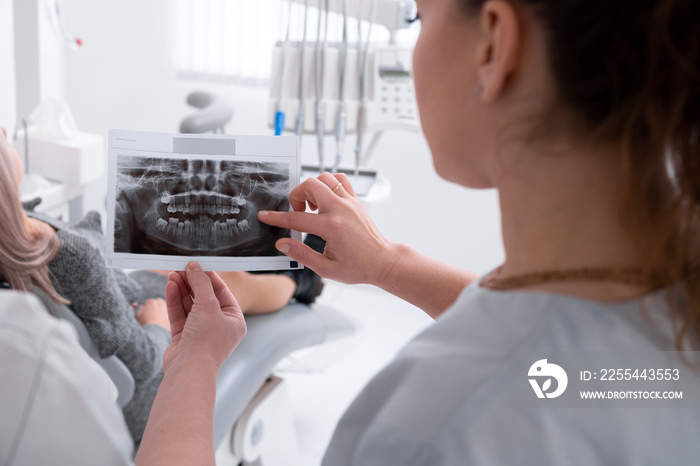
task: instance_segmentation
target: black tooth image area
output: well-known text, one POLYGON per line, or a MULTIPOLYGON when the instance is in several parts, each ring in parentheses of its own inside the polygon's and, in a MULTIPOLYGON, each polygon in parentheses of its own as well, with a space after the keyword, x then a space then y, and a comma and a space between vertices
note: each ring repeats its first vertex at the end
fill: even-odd
POLYGON ((195 175, 190 178, 190 182, 189 185, 192 191, 196 191, 202 189, 203 184, 200 177, 196 175, 195 175))
POLYGON ((209 174, 206 179, 205 184, 205 189, 209 190, 213 190, 216 186, 217 182, 217 179, 215 175, 211 174, 209 174))
POLYGON ((279 238, 290 237, 290 231, 262 224, 257 219, 258 210, 289 210, 289 181, 290 167, 288 163, 276 163, 193 158, 181 159, 119 155, 117 159, 114 252, 184 256, 222 256, 231 257, 280 256, 274 245, 279 238))

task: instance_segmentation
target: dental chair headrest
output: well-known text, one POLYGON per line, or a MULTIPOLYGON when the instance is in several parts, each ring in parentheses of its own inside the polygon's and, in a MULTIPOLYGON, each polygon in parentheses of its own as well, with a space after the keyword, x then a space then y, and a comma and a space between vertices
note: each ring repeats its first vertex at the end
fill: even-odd
POLYGON ((233 105, 217 95, 203 91, 194 91, 187 96, 187 103, 191 106, 202 110, 198 113, 188 117, 183 120, 180 126, 180 133, 206 133, 211 131, 215 132, 220 130, 223 134, 224 127, 233 118, 233 105))

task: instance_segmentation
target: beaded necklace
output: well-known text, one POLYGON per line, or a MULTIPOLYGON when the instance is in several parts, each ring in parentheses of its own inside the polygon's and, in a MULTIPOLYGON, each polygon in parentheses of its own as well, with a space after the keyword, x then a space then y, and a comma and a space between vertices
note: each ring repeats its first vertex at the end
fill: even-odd
POLYGON ((483 278, 480 286, 495 290, 506 290, 534 285, 543 283, 581 281, 603 281, 620 283, 645 288, 655 288, 659 285, 658 277, 643 271, 639 268, 625 267, 586 267, 577 269, 531 272, 507 277, 499 278, 503 266, 500 266, 483 278))

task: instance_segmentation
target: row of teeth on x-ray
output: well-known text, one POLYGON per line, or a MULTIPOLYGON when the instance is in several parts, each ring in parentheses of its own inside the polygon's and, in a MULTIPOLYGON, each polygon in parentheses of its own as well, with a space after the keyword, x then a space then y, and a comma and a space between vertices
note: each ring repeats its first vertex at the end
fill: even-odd
POLYGON ((237 207, 209 205, 203 204, 181 205, 169 204, 167 210, 170 213, 177 213, 179 212, 187 214, 232 215, 240 213, 240 208, 237 207))
POLYGON ((168 205, 167 210, 170 214, 179 212, 187 214, 232 215, 240 213, 239 207, 246 204, 246 199, 241 195, 234 197, 219 195, 192 195, 188 193, 175 195, 171 195, 166 191, 161 196, 161 203, 168 205))
POLYGON ((248 220, 237 221, 236 219, 227 219, 224 221, 214 220, 210 217, 205 216, 201 216, 197 219, 180 221, 176 218, 170 217, 167 221, 162 218, 157 219, 156 229, 168 235, 178 238, 196 239, 202 241, 210 241, 223 240, 241 235, 250 231, 250 226, 248 220))
POLYGON ((197 218, 181 220, 175 217, 169 217, 167 221, 162 217, 157 220, 156 227, 159 231, 179 239, 184 239, 196 240, 201 243, 212 241, 223 240, 244 234, 250 231, 250 226, 247 219, 239 221, 235 218, 215 219, 209 216, 226 215, 235 215, 240 213, 240 207, 247 203, 246 199, 241 195, 234 197, 217 194, 195 194, 185 193, 173 195, 166 191, 160 197, 162 205, 166 205, 169 213, 181 213, 200 216, 197 218))

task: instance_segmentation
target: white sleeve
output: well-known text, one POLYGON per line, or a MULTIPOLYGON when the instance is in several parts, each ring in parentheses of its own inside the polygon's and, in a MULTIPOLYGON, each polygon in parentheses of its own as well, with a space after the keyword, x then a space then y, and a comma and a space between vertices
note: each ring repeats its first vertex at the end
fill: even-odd
POLYGON ((14 465, 54 464, 59 465, 132 465, 133 444, 121 411, 114 399, 112 382, 102 370, 80 347, 71 326, 50 316, 33 296, 15 292, 0 297, 0 373, 3 379, 0 388, 0 463, 14 465))

